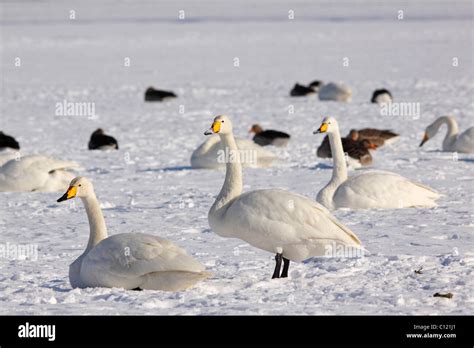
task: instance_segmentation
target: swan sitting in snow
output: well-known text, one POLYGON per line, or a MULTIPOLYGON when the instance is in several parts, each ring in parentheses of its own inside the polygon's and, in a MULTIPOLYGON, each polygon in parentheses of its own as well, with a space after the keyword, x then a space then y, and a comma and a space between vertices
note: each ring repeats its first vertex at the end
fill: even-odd
MULTIPOLYGON (((278 189, 269 189, 259 190, 242 193, 242 167, 238 156, 234 156, 235 160, 226 162, 226 172, 224 184, 209 212, 208 217, 210 227, 217 234, 224 237, 241 239, 255 247, 275 254, 276 265, 273 274, 273 278, 287 277, 290 261, 301 261, 311 257, 327 255, 327 246, 332 245, 359 248, 361 243, 355 234, 333 217, 329 211, 319 204, 306 197, 278 189), (283 271, 280 270, 283 261, 283 271)), ((218 134, 224 147, 233 152, 239 151, 232 130, 231 120, 226 116, 221 115, 216 117, 210 129, 205 134, 218 134)))
MULTIPOLYGON (((230 155, 224 148, 218 136, 213 136, 208 139, 194 151, 191 157, 191 166, 194 168, 219 169, 225 168, 226 158, 230 155)), ((236 143, 240 153, 241 161, 243 166, 252 168, 263 167, 269 167, 278 158, 275 154, 250 140, 244 139, 236 139, 236 143)))
POLYGON ((67 188, 68 184, 74 175, 65 170, 78 167, 78 164, 74 162, 68 162, 41 155, 30 155, 17 158, 17 154, 13 153, 5 155, 7 160, 9 155, 11 158, 0 167, 0 192, 29 192, 33 191, 52 192, 61 191, 67 188))
POLYGON ((319 99, 323 101, 339 101, 346 102, 351 101, 352 97, 352 90, 347 86, 343 84, 338 84, 331 82, 332 83, 325 84, 320 88, 319 93, 319 99))
POLYGON ((72 287, 116 287, 128 289, 143 289, 173 291, 179 291, 190 287, 201 280, 207 278, 210 274, 206 272, 204 266, 190 256, 186 252, 169 241, 156 236, 140 233, 124 233, 107 237, 107 230, 104 218, 92 184, 87 178, 79 177, 72 180, 67 191, 58 201, 59 202, 76 197, 81 198, 86 210, 89 222, 90 230, 89 240, 85 252, 70 265, 69 278, 72 287))
POLYGON ((346 208, 358 209, 381 208, 387 209, 415 207, 433 207, 437 205, 435 201, 440 196, 437 192, 426 186, 411 181, 399 175, 390 172, 374 171, 367 172, 348 178, 344 154, 337 121, 333 118, 327 117, 323 121, 319 129, 313 133, 328 133, 333 159, 333 173, 330 182, 317 194, 317 201, 329 209, 346 208))
POLYGON ((427 127, 422 141, 420 147, 431 138, 435 136, 439 129, 443 124, 447 124, 447 132, 442 145, 443 151, 466 153, 474 153, 474 127, 467 128, 467 130, 460 134, 456 120, 453 116, 441 116, 434 122, 427 127))

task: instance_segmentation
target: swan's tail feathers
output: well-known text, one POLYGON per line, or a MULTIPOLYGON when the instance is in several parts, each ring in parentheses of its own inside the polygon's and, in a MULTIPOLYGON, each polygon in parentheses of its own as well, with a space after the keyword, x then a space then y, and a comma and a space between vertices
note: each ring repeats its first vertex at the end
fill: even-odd
POLYGON ((144 282, 139 286, 142 289, 152 290, 173 291, 179 291, 187 289, 192 287, 198 282, 208 278, 213 274, 206 271, 198 272, 176 271, 160 271, 147 274, 144 276, 145 278, 144 282))

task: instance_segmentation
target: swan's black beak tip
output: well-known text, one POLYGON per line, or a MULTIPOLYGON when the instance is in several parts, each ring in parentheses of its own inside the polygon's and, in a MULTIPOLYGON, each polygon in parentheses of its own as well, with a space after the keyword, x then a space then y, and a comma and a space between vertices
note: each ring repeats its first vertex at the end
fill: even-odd
POLYGON ((66 193, 58 199, 57 200, 58 203, 64 201, 68 199, 67 197, 67 193, 66 193))

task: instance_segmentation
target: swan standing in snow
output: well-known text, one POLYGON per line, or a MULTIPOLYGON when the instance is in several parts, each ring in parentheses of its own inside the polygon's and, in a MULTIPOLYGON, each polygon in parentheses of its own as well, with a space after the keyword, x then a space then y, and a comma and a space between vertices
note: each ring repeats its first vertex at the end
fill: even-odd
POLYGON ((437 205, 435 201, 440 195, 430 188, 421 184, 412 182, 408 179, 394 173, 379 171, 375 171, 367 172, 348 178, 344 154, 337 121, 333 118, 327 117, 323 121, 319 129, 313 133, 328 133, 333 159, 333 173, 330 182, 317 194, 317 201, 329 209, 346 208, 358 209, 381 208, 389 209, 396 208, 419 207, 433 207, 437 205))
POLYGON ((459 129, 456 121, 453 116, 441 116, 434 122, 427 127, 422 141, 420 147, 427 141, 436 135, 439 129, 443 124, 447 124, 447 132, 442 145, 443 151, 466 153, 474 153, 474 127, 469 128, 459 135, 459 129))
MULTIPOLYGON (((235 161, 227 161, 226 166, 226 172, 224 184, 209 212, 208 217, 210 227, 217 234, 224 237, 241 239, 255 247, 276 254, 275 258, 276 264, 272 278, 287 277, 290 261, 301 261, 311 257, 325 255, 325 251, 328 244, 350 247, 359 248, 361 243, 355 234, 335 219, 328 210, 309 198, 278 189, 266 189, 242 193, 242 169, 239 157, 235 155, 235 161), (280 275, 282 261, 283 269, 280 275)), ((204 135, 218 134, 224 146, 234 152, 239 151, 233 135, 231 120, 226 116, 221 115, 216 117, 210 129, 204 135)))
POLYGON ((77 177, 71 181, 69 188, 65 194, 56 201, 60 202, 76 197, 81 198, 86 210, 89 222, 90 230, 89 240, 85 252, 70 265, 69 272, 69 278, 72 287, 116 287, 128 289, 143 289, 173 291, 179 291, 190 287, 201 280, 207 278, 210 274, 206 272, 204 266, 190 256, 186 252, 169 241, 156 236, 140 233, 127 233, 119 234, 108 237, 105 221, 91 182, 85 177, 77 177))
POLYGON ((31 155, 15 158, 16 154, 12 154, 12 159, 9 160, 0 167, 0 192, 29 192, 33 191, 52 192, 62 191, 68 187, 68 184, 75 175, 65 170, 79 167, 77 163, 58 160, 53 158, 41 155, 31 155))
MULTIPOLYGON (((225 162, 223 159, 226 153, 223 145, 218 136, 213 136, 208 139, 194 151, 191 157, 191 166, 194 168, 219 169, 225 168, 225 162)), ((250 140, 246 139, 236 139, 236 143, 242 157, 250 157, 241 163, 246 167, 256 168, 259 167, 269 167, 278 158, 275 154, 250 140)))

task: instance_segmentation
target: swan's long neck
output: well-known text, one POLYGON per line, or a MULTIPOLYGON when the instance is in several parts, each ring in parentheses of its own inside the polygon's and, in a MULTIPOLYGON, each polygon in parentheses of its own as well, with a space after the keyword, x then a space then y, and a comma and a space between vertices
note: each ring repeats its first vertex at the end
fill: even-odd
POLYGON ((107 237, 107 230, 105 222, 99 202, 94 194, 85 197, 81 197, 87 213, 90 229, 89 239, 85 253, 89 251, 94 247, 101 241, 107 237))
POLYGON ((334 131, 328 134, 331 150, 333 161, 333 171, 331 180, 329 182, 318 194, 317 200, 327 208, 333 208, 333 198, 334 194, 337 189, 343 182, 347 180, 347 170, 343 148, 341 139, 338 127, 334 127, 334 131))
POLYGON ((226 174, 224 184, 211 209, 211 212, 214 212, 225 206, 236 197, 240 196, 242 192, 242 169, 240 161, 240 155, 233 134, 221 134, 222 149, 229 154, 229 158, 226 158, 226 174))
POLYGON ((435 121, 434 124, 436 131, 437 132, 441 126, 441 125, 446 124, 448 129, 445 137, 443 141, 443 149, 446 150, 450 150, 452 145, 455 143, 459 131, 457 123, 454 117, 448 116, 442 116, 435 121))

